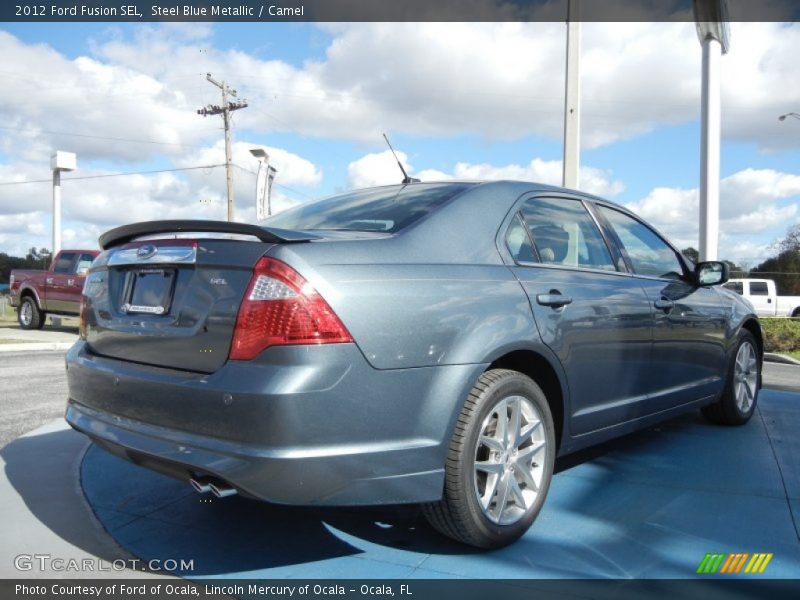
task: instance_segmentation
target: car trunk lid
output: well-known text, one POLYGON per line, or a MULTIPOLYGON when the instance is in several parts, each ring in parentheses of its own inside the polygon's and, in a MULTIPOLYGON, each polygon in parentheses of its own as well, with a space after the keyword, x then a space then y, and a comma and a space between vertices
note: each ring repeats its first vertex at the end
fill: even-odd
POLYGON ((104 234, 99 241, 105 251, 94 264, 85 284, 83 313, 84 335, 90 351, 101 356, 162 367, 207 373, 218 370, 228 358, 239 308, 257 262, 274 244, 308 241, 316 237, 298 232, 275 231, 244 224, 188 221, 163 221, 130 225, 104 234))

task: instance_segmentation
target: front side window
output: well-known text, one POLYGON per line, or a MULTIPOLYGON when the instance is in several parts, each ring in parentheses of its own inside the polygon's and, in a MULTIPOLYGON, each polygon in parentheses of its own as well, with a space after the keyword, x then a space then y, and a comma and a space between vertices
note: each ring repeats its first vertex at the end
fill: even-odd
POLYGON ((767 283, 765 282, 750 282, 750 295, 767 296, 769 295, 767 283))
POLYGON ((666 279, 682 279, 684 271, 682 264, 674 250, 659 236, 647 226, 626 214, 602 205, 598 205, 599 210, 612 226, 626 253, 636 274, 666 279))
POLYGON ((579 200, 555 198, 534 198, 525 202, 522 213, 541 262, 547 264, 610 270, 615 270, 609 251, 601 234, 594 221, 579 200))
POLYGON ((75 258, 75 253, 62 253, 59 257, 54 268, 54 272, 59 273, 71 273, 72 269, 71 268, 75 258))

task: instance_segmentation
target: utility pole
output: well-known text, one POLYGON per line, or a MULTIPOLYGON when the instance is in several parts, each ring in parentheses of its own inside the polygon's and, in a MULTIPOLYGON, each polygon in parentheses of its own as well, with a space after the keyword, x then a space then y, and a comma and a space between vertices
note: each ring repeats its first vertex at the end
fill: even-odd
POLYGON ((580 82, 580 48, 581 26, 579 11, 579 0, 569 0, 568 5, 566 70, 565 81, 565 99, 562 185, 567 188, 579 189, 580 138, 580 115, 581 111, 580 82))
POLYGON ((722 55, 728 51, 730 45, 727 0, 694 0, 694 12, 698 38, 702 46, 701 128, 701 153, 699 209, 699 261, 715 261, 718 257, 719 229, 721 120, 720 64, 722 55))
POLYGON ((230 88, 225 81, 219 82, 214 79, 210 73, 207 73, 206 77, 208 81, 220 89, 222 94, 222 106, 210 104, 204 108, 197 110, 197 113, 204 116, 221 114, 223 116, 225 137, 225 156, 226 172, 227 194, 227 220, 231 223, 234 219, 234 192, 232 164, 232 146, 230 128, 230 113, 248 106, 247 101, 237 102, 228 102, 229 95, 236 98, 237 94, 236 90, 230 88))
POLYGON ((70 152, 56 151, 51 157, 52 181, 52 204, 53 208, 52 227, 52 243, 51 256, 54 257, 61 249, 61 171, 72 171, 76 169, 76 155, 70 152))

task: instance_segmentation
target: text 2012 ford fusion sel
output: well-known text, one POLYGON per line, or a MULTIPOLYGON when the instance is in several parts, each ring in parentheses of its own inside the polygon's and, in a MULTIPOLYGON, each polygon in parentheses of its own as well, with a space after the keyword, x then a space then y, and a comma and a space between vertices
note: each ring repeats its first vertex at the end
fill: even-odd
POLYGON ((134 224, 106 232, 84 288, 80 341, 68 352, 68 422, 104 448, 138 464, 187 480, 198 490, 223 496, 237 493, 273 502, 300 505, 349 505, 420 503, 433 526, 448 536, 478 547, 497 547, 518 539, 534 521, 548 492, 555 458, 698 407, 713 422, 735 425, 747 422, 756 407, 763 350, 761 327, 749 304, 719 285, 728 278, 724 263, 691 264, 650 226, 619 206, 575 192, 524 182, 413 183, 356 191, 293 208, 268 220, 264 226, 202 221, 166 221, 134 224))

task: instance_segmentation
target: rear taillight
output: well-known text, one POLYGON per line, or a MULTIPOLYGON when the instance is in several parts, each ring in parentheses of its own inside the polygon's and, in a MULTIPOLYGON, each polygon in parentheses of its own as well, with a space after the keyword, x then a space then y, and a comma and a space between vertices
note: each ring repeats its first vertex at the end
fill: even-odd
POLYGON ((328 304, 310 284, 292 268, 278 260, 264 257, 259 259, 239 310, 229 358, 236 360, 250 360, 269 346, 337 343, 352 342, 352 337, 328 304))

